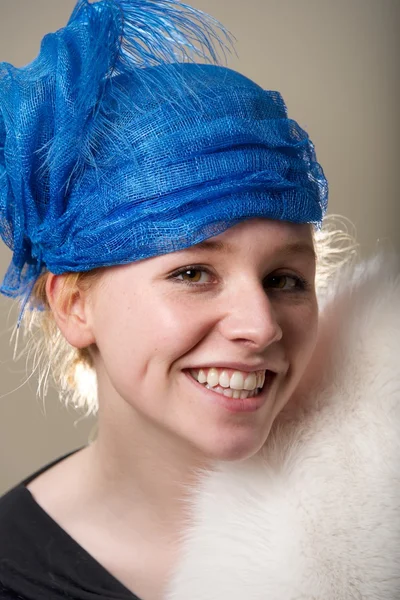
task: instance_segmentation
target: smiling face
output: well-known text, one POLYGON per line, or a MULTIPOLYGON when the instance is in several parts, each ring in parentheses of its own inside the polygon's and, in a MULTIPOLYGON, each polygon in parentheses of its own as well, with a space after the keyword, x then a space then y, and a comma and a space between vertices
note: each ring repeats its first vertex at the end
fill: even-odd
POLYGON ((261 219, 253 219, 239 224, 197 246, 123 266, 106 269, 99 285, 93 290, 90 300, 90 325, 97 348, 94 364, 98 373, 100 413, 112 420, 117 413, 124 415, 123 423, 133 422, 142 439, 166 440, 209 459, 233 460, 246 458, 258 451, 265 441, 275 418, 285 405, 305 369, 315 345, 317 325, 317 304, 314 286, 315 268, 311 227, 261 219))

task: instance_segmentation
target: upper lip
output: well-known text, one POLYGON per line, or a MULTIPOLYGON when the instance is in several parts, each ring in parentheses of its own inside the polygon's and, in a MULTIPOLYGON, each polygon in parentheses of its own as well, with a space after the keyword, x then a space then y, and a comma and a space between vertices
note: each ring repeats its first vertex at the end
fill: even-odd
POLYGON ((227 362, 222 361, 218 362, 205 362, 198 366, 191 366, 190 369, 215 368, 223 368, 236 370, 245 372, 262 371, 270 371, 276 374, 280 372, 285 372, 288 368, 277 368, 269 363, 265 362, 260 362, 252 364, 239 362, 227 362))

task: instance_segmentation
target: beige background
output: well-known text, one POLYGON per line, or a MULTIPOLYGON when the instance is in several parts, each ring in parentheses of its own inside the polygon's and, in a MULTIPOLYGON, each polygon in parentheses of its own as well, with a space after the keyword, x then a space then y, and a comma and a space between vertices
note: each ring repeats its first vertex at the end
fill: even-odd
MULTIPOLYGON (((363 254, 373 251, 378 242, 400 249, 398 232, 399 214, 396 190, 399 180, 398 120, 399 92, 398 63, 400 12, 400 0, 245 0, 193 0, 192 4, 216 16, 236 35, 239 59, 231 58, 229 65, 250 77, 266 88, 279 90, 285 98, 290 114, 309 132, 330 182, 330 212, 346 215, 355 223, 363 254)), ((0 297, 0 493, 43 464, 69 450, 84 444, 93 422, 79 421, 79 415, 68 412, 59 405, 55 393, 51 392, 44 403, 36 398, 36 373, 26 375, 24 359, 13 362, 9 340, 16 313, 10 301, 0 297)), ((42 36, 47 32, 62 27, 74 6, 74 0, 0 0, 0 59, 21 67, 37 54, 42 36)), ((0 274, 2 278, 10 258, 10 253, 0 243, 0 274)))

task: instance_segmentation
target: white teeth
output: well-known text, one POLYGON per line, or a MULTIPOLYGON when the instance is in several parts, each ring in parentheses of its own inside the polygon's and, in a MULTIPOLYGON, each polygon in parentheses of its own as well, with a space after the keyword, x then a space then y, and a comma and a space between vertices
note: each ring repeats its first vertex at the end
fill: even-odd
POLYGON ((207 382, 210 387, 214 387, 218 385, 219 381, 219 376, 218 372, 216 368, 210 368, 208 372, 207 378, 207 382))
POLYGON ((219 377, 219 385, 224 388, 229 388, 230 384, 230 379, 228 374, 226 371, 222 371, 222 372, 219 377))
POLYGON ((232 375, 230 379, 230 388, 234 390, 242 390, 244 386, 244 378, 241 372, 237 371, 235 371, 232 375))
POLYGON ((225 396, 232 399, 244 399, 258 395, 256 390, 246 391, 248 390, 233 390, 230 388, 223 388, 220 386, 218 386, 211 388, 208 383, 203 386, 214 392, 225 396))
POLYGON ((259 386, 257 386, 257 381, 258 379, 254 371, 247 376, 244 382, 244 390, 252 390, 259 386))
MULTIPOLYGON (((221 371, 215 367, 207 369, 191 370, 190 373, 199 383, 206 384, 207 388, 218 388, 236 391, 256 392, 257 388, 262 388, 265 381, 265 371, 252 372, 248 373, 244 373, 240 371, 234 371, 230 377, 227 370, 223 370, 221 371)), ((235 395, 229 397, 236 397, 235 395)))
POLYGON ((198 382, 203 384, 207 382, 207 377, 204 371, 205 370, 200 369, 197 378, 198 382))
POLYGON ((228 388, 226 388, 223 390, 223 394, 224 396, 232 398, 233 397, 233 393, 234 393, 232 389, 228 388))

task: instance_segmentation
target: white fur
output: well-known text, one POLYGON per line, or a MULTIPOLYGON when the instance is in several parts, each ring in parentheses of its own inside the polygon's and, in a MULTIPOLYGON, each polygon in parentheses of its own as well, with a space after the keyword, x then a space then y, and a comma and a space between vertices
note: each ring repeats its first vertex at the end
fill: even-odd
POLYGON ((321 299, 321 324, 316 354, 296 394, 278 418, 262 451, 257 456, 240 463, 218 464, 216 472, 206 475, 193 505, 194 523, 187 535, 182 559, 167 596, 168 600, 400 600, 400 271, 397 258, 381 257, 343 271, 321 299))

